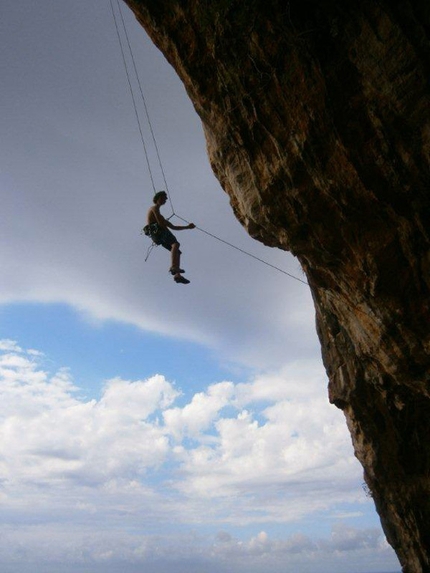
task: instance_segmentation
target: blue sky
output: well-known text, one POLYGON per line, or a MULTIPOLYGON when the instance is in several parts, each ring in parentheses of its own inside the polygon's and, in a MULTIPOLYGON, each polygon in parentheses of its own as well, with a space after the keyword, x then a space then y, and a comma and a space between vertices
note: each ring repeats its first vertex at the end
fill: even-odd
MULTIPOLYGON (((51 0, 3 2, 1 23, 2 123, 0 290, 0 504, 0 567, 7 573, 41 572, 145 573, 290 571, 367 573, 399 571, 397 559, 385 540, 373 504, 362 489, 362 470, 354 457, 343 414, 327 402, 327 383, 315 330, 312 300, 307 287, 195 230, 178 233, 190 286, 176 285, 168 274, 168 252, 157 249, 144 261, 149 243, 140 233, 153 195, 108 2, 51 0)), ((299 264, 290 254, 265 247, 249 238, 232 214, 227 198, 209 168, 201 125, 178 79, 128 11, 123 8, 176 211, 204 229, 303 279, 299 264)), ((163 187, 161 174, 154 168, 157 189, 163 187)))

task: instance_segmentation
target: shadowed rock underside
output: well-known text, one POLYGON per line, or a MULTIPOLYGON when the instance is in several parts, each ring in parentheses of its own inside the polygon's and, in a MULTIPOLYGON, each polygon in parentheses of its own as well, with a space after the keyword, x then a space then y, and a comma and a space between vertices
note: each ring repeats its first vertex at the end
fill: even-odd
POLYGON ((430 4, 425 0, 402 1, 218 0, 125 0, 182 80, 204 127, 211 166, 229 197, 236 216, 252 236, 270 246, 290 251, 299 259, 312 291, 324 363, 329 377, 329 400, 344 411, 356 454, 364 469, 364 476, 376 504, 387 539, 395 549, 406 573, 430 572, 430 384, 429 361, 430 337, 429 171, 430 155, 430 4))

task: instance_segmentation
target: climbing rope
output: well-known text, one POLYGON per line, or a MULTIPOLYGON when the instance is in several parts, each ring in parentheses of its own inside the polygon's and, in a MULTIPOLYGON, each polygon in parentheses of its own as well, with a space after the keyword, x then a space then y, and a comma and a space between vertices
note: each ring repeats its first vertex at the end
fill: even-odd
MULTIPOLYGON (((152 172, 147 149, 138 110, 133 88, 124 49, 123 43, 119 29, 118 23, 113 4, 113 0, 110 0, 110 4, 118 40, 122 57, 124 67, 132 100, 134 110, 142 143, 148 169, 153 189, 155 194, 156 189, 152 172)), ((118 0, 117 1, 119 10, 121 10, 118 0)))
MULTIPOLYGON (((133 66, 134 76, 138 86, 140 95, 142 101, 146 119, 151 135, 152 141, 162 176, 165 188, 173 215, 174 209, 170 192, 161 158, 157 141, 150 117, 146 100, 135 60, 123 14, 119 0, 116 0, 117 10, 119 14, 123 33, 128 48, 128 52, 133 66)), ((127 80, 140 135, 150 179, 154 193, 157 191, 146 142, 138 110, 135 92, 132 84, 130 71, 125 52, 124 45, 120 32, 120 28, 114 7, 113 0, 110 0, 110 5, 117 36, 127 80)))
POLYGON ((159 167, 163 180, 166 193, 168 197, 172 213, 174 213, 174 209, 167 180, 163 166, 157 141, 151 120, 142 85, 140 79, 129 37, 123 14, 119 0, 116 0, 124 34, 133 66, 134 73, 143 105, 147 122, 150 132, 159 167))
MULTIPOLYGON (((258 257, 227 241, 200 227, 195 226, 196 229, 211 237, 240 252, 286 275, 293 279, 298 281, 308 286, 307 282, 268 262, 258 257)), ((175 216, 182 221, 189 224, 189 222, 185 219, 176 214, 175 216)))
POLYGON ((144 260, 146 263, 152 251, 157 245, 156 243, 152 242, 152 244, 148 247, 146 255, 144 260))
MULTIPOLYGON (((188 224, 190 222, 175 213, 170 193, 157 142, 148 110, 144 93, 140 79, 125 22, 119 0, 116 0, 117 8, 120 18, 122 28, 126 41, 133 68, 135 78, 138 86, 153 144, 164 183, 166 192, 172 212, 169 219, 175 216, 182 221, 188 224)), ((156 188, 150 162, 146 143, 139 114, 129 68, 126 57, 117 17, 114 8, 113 0, 110 0, 110 4, 125 71, 142 144, 154 194, 156 193, 156 188)), ((196 229, 210 237, 268 266, 299 282, 308 286, 307 282, 264 260, 196 225, 196 229)), ((148 249, 145 259, 147 261, 154 247, 159 246, 153 242, 148 249)))

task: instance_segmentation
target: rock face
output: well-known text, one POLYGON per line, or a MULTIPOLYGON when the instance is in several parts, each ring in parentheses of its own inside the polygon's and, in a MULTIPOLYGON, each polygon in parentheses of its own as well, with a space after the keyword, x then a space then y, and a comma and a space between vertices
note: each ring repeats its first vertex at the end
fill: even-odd
POLYGON ((430 572, 430 382, 429 361, 430 339, 429 169, 430 149, 430 5, 428 0, 246 0, 125 0, 179 75, 203 123, 212 168, 230 197, 235 214, 251 235, 266 244, 290 251, 299 258, 312 290, 323 357, 329 379, 329 399, 344 411, 355 449, 387 536, 407 573, 430 572))

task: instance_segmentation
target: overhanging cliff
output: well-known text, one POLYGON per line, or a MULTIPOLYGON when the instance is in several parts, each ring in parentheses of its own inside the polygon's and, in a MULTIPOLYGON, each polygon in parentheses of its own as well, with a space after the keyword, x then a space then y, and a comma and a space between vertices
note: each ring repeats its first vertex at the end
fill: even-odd
POLYGON ((430 140, 430 5, 427 0, 356 1, 264 0, 124 0, 176 70, 202 120, 212 167, 230 198, 236 216, 252 236, 266 244, 290 251, 299 258, 312 290, 324 362, 328 373, 330 400, 344 411, 357 457, 361 462, 386 534, 407 573, 430 572, 430 292, 430 198, 429 194, 430 140))

